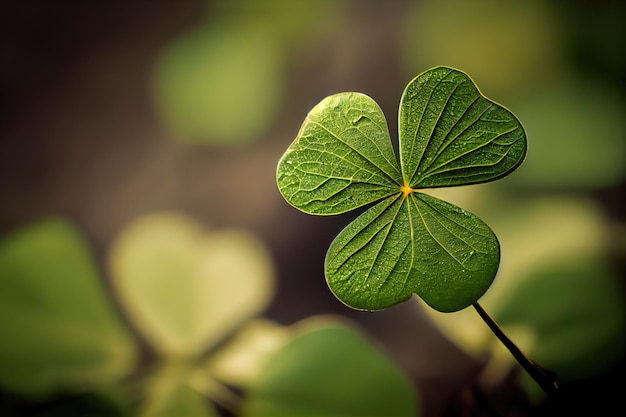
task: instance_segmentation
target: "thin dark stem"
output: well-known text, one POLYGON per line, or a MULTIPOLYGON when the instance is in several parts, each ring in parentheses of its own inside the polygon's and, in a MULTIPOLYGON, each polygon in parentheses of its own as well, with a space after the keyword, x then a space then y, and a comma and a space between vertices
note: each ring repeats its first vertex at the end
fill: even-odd
POLYGON ((517 361, 526 371, 541 387, 549 397, 554 398, 558 394, 560 385, 558 377, 555 373, 542 367, 524 354, 506 335, 499 326, 478 303, 472 304, 480 316, 486 323, 495 335, 511 353, 517 361))

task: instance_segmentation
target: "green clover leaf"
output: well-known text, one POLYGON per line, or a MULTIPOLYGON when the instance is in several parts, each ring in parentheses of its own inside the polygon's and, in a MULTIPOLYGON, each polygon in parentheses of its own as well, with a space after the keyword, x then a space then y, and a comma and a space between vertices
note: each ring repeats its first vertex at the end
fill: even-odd
POLYGON ((277 186, 287 202, 303 212, 318 215, 336 215, 376 202, 342 231, 331 244, 325 259, 325 275, 330 288, 341 301, 355 309, 378 310, 406 301, 415 293, 434 309, 445 312, 460 310, 476 302, 486 291, 495 277, 499 264, 499 243, 491 229, 476 216, 458 207, 419 191, 419 189, 484 183, 504 177, 520 165, 526 156, 526 135, 518 119, 508 110, 483 96, 468 75, 452 68, 436 67, 423 73, 411 81, 403 93, 399 111, 399 164, 394 152, 385 118, 379 106, 369 97, 360 93, 341 93, 325 98, 309 112, 296 138, 279 161, 277 171, 277 186))

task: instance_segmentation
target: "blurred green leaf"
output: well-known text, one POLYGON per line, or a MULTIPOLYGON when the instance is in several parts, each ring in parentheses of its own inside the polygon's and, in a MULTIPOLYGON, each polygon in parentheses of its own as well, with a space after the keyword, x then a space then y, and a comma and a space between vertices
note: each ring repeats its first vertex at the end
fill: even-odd
POLYGON ((421 68, 443 64, 464 69, 474 77, 488 94, 501 97, 528 93, 528 86, 547 85, 561 75, 567 58, 563 37, 562 20, 549 2, 539 1, 495 0, 476 0, 469 2, 462 0, 422 0, 414 4, 406 15, 402 55, 405 60, 408 74, 413 74, 421 68))
POLYGON ((273 357, 250 390, 243 405, 242 416, 294 417, 385 416, 420 416, 414 389, 407 378, 395 365, 356 330, 347 326, 329 323, 316 325, 303 332, 273 357))
POLYGON ((557 371, 561 380, 566 381, 593 376, 608 369, 619 361, 626 347, 624 339, 626 308, 615 271, 609 267, 606 259, 579 257, 567 263, 562 263, 531 274, 522 286, 518 286, 510 293, 506 303, 501 304, 499 309, 492 312, 494 317, 503 327, 523 324, 532 328, 535 342, 531 349, 533 358, 543 365, 557 371))
POLYGON ((225 230, 206 233, 201 225, 180 214, 160 212, 137 218, 122 231, 112 246, 110 261, 115 287, 126 310, 140 331, 158 351, 165 355, 193 356, 201 353, 219 341, 236 327, 265 308, 273 295, 274 279, 271 259, 263 243, 244 230, 225 230))
POLYGON ((146 394, 138 413, 139 417, 216 417, 220 415, 207 398, 195 390, 188 384, 192 370, 189 363, 173 361, 161 363, 157 369, 152 372, 146 384, 146 394))
POLYGON ((211 20, 171 41, 164 49, 157 63, 156 72, 156 98, 163 120, 176 139, 188 142, 227 145, 238 145, 248 143, 260 137, 275 119, 281 103, 283 88, 283 56, 270 27, 260 21, 252 19, 227 19, 223 20, 211 20))
POLYGON ((626 178, 626 117, 626 108, 614 93, 600 88, 586 81, 561 77, 558 81, 532 98, 519 103, 516 107, 520 116, 526 121, 525 125, 531 139, 527 165, 511 179, 517 184, 539 188, 549 188, 572 189, 609 187, 618 184, 626 178))
POLYGON ((129 373, 134 368, 136 353, 134 341, 110 304, 88 247, 80 233, 72 224, 60 219, 50 219, 19 230, 0 242, 0 316, 4 318, 0 322, 0 384, 9 389, 28 394, 46 394, 61 390, 87 390, 95 386, 110 384, 129 373))
MULTIPOLYGON (((625 346, 623 336, 625 307, 618 283, 618 277, 606 258, 608 231, 606 221, 598 207, 582 197, 542 197, 520 201, 505 201, 497 196, 490 197, 494 201, 501 200, 498 210, 504 214, 494 217, 492 224, 502 243, 502 264, 498 276, 481 303, 520 348, 543 366, 556 372, 564 382, 589 377, 605 370, 616 363, 625 346)), ((448 316, 426 309, 440 330, 459 346, 471 354, 483 357, 486 351, 493 350, 492 377, 499 377, 516 364, 508 351, 503 348, 479 317, 472 311, 461 311, 448 316)), ((528 384, 528 389, 536 389, 537 384, 528 384)))
POLYGON ((207 373, 228 384, 246 388, 260 373, 271 356, 281 349, 292 338, 291 329, 263 319, 256 319, 246 324, 226 345, 221 347, 208 358, 206 366, 207 373))
POLYGON ((276 119, 283 103, 287 65, 291 62, 299 64, 311 56, 306 52, 322 38, 330 36, 344 14, 346 2, 337 0, 321 0, 314 2, 303 0, 278 0, 267 2, 245 0, 231 1, 214 1, 204 22, 169 42, 162 51, 155 68, 155 96, 157 107, 165 125, 176 139, 184 142, 231 146, 245 145, 260 138, 276 119))
POLYGON ((371 203, 377 203, 345 228, 332 243, 326 257, 325 270, 328 283, 335 295, 346 304, 357 309, 378 310, 406 301, 415 293, 433 308, 447 313, 468 307, 484 294, 495 276, 499 262, 499 243, 488 226, 477 217, 455 206, 420 192, 420 188, 443 187, 481 183, 495 180, 507 175, 521 164, 526 154, 526 136, 521 124, 511 112, 483 96, 467 74, 449 67, 436 67, 424 72, 410 82, 403 93, 399 113, 400 165, 395 157, 384 115, 373 99, 359 93, 341 93, 325 98, 309 112, 296 138, 279 161, 277 171, 277 187, 288 202, 305 213, 324 215, 340 214, 371 203))

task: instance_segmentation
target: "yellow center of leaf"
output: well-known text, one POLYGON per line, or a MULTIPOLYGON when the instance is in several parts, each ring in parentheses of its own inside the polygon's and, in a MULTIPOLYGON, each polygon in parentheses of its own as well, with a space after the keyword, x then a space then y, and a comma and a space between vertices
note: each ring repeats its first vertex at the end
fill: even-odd
POLYGON ((401 189, 402 192, 404 197, 406 197, 414 192, 415 190, 413 189, 405 182, 401 189))

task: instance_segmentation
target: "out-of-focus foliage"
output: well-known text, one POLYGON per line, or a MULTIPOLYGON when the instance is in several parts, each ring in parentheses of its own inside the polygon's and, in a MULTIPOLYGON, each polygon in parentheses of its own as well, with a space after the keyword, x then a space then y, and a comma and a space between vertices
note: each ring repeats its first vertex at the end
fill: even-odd
MULTIPOLYGON (((407 16, 403 44, 404 58, 409 77, 427 66, 450 65, 464 70, 471 74, 486 94, 501 102, 505 102, 522 121, 528 133, 529 146, 527 164, 514 176, 516 184, 531 188, 591 189, 615 185, 626 178, 626 140, 625 105, 614 92, 576 73, 568 53, 580 46, 573 42, 580 41, 577 32, 572 32, 567 19, 571 11, 562 9, 558 4, 544 1, 482 0, 469 2, 460 0, 418 1, 407 16)), ((604 48, 609 48, 610 38, 597 41, 604 48)))
POLYGON ((217 415, 203 394, 219 402, 226 391, 207 373, 197 370, 193 363, 206 351, 247 320, 260 313, 268 304, 273 296, 274 278, 270 255, 261 242, 245 230, 224 230, 209 233, 198 223, 180 213, 160 212, 137 218, 121 232, 112 247, 110 260, 112 275, 120 300, 139 331, 165 359, 165 363, 157 368, 148 379, 142 415, 199 415, 204 416, 217 415))
POLYGON ((316 321, 300 323, 301 328, 290 343, 269 361, 267 368, 249 393, 242 415, 259 417, 326 416, 420 416, 419 411, 416 407, 414 393, 404 374, 398 371, 386 357, 355 329, 332 322, 322 323, 316 321))
POLYGON ((212 13, 202 23, 169 42, 163 50, 156 65, 155 78, 155 97, 162 119, 174 137, 182 141, 232 146, 251 143, 266 133, 276 118, 284 103, 287 65, 297 50, 323 36, 329 27, 338 21, 342 2, 273 1, 269 2, 235 1, 218 1, 212 13))
POLYGON ((129 373, 135 366, 136 350, 133 339, 108 300, 96 265, 81 233, 69 222, 58 219, 48 219, 18 230, 0 242, 0 344, 0 383, 3 387, 23 393, 44 396, 62 391, 87 390, 112 383, 129 373))
POLYGON ((284 346, 291 338, 292 331, 288 328, 268 320, 257 319, 249 322, 224 346, 216 352, 206 361, 206 371, 220 380, 231 385, 243 388, 248 388, 262 371, 264 365, 270 357, 284 346))
MULTIPOLYGON (((207 398, 228 407, 236 406, 237 399, 223 383, 265 392, 265 375, 276 367, 269 362, 275 354, 283 358, 292 331, 264 321, 253 321, 236 333, 231 341, 204 360, 202 354, 264 309, 273 295, 274 278, 269 255, 260 242, 244 231, 222 231, 209 233, 193 220, 176 213, 152 213, 129 224, 113 245, 111 260, 113 277, 122 302, 140 331, 164 357, 166 361, 149 377, 142 415, 216 415, 207 398)), ((286 384, 293 385, 302 380, 309 381, 320 369, 304 367, 286 377, 286 384)), ((387 372, 400 375, 390 362, 377 362, 372 357, 365 368, 362 362, 358 363, 359 369, 387 372)), ((338 355, 338 361, 345 362, 361 351, 369 352, 366 342, 338 355)), ((295 415, 308 415, 311 406, 308 399, 295 399, 295 415)), ((311 398, 316 403, 329 395, 321 386, 309 385, 311 398)), ((400 392, 409 394, 403 400, 414 408, 413 389, 402 379, 400 392)), ((295 353, 294 360, 303 363, 311 363, 309 350, 295 353)), ((340 413, 342 405, 333 396, 328 404, 330 414, 340 413)), ((395 410, 396 402, 378 403, 383 410, 395 410)), ((330 368, 323 373, 328 380, 336 378, 336 370, 330 368)), ((291 401, 287 393, 279 393, 274 402, 291 401)), ((357 392, 355 396, 365 402, 370 392, 357 392)), ((336 395, 345 396, 348 386, 337 387, 336 395)), ((360 380, 368 376, 362 373, 355 376, 360 380)), ((371 387, 375 387, 378 380, 370 380, 371 387)), ((247 409, 248 396, 241 407, 247 409)), ((323 357, 331 356, 330 350, 323 357)))
POLYGON ((210 22, 172 41, 163 52, 158 65, 156 76, 156 95, 163 119, 177 139, 195 142, 211 142, 219 144, 236 144, 249 143, 265 131, 273 121, 281 103, 283 91, 283 61, 282 52, 268 27, 263 22, 234 20, 230 21, 210 22))
POLYGON ((525 126, 530 139, 529 154, 524 169, 519 171, 514 178, 513 184, 542 189, 589 189, 613 186, 626 179, 626 120, 624 116, 626 108, 615 93, 596 83, 569 78, 564 75, 548 88, 537 91, 535 95, 519 102, 516 106, 517 112, 521 119, 526 121, 525 126))
POLYGON ((263 407, 280 407, 288 403, 293 416, 308 416, 320 402, 329 415, 370 415, 371 406, 380 415, 404 415, 417 409, 414 387, 395 365, 354 330, 343 324, 326 319, 334 334, 295 342, 300 348, 289 347, 300 326, 283 327, 266 320, 252 320, 271 302, 275 283, 271 257, 263 243, 245 229, 208 231, 193 219, 177 212, 154 212, 135 219, 121 231, 111 247, 110 266, 116 296, 122 309, 158 356, 152 364, 137 369, 139 347, 129 330, 115 314, 89 250, 78 230, 65 220, 53 219, 22 229, 0 242, 0 311, 7 320, 0 322, 0 387, 18 398, 2 402, 1 412, 20 416, 30 405, 28 399, 37 394, 42 407, 61 392, 83 394, 65 397, 65 404, 44 407, 52 415, 81 410, 99 415, 182 416, 220 416, 217 405, 235 412, 258 409, 258 396, 239 398, 231 387, 262 393, 273 392, 272 399, 262 396, 263 407), (275 358, 287 358, 301 365, 280 376, 280 383, 305 390, 307 397, 289 397, 289 392, 277 392, 273 377, 284 362, 275 358), (320 385, 307 383, 314 378, 337 382, 345 370, 348 384, 320 385), (382 380, 393 397, 377 386, 382 380), (338 363, 345 366, 338 373, 338 363))
POLYGON ((270 257, 262 243, 244 230, 225 230, 208 233, 194 221, 175 213, 154 213, 136 219, 125 228, 113 244, 111 255, 111 270, 116 289, 126 310, 139 329, 155 348, 164 355, 187 356, 200 354, 219 341, 241 323, 265 309, 273 296, 274 278, 270 257))
MULTIPOLYGON (((609 233, 604 216, 591 201, 576 197, 562 198, 537 197, 528 201, 516 200, 500 204, 501 215, 493 211, 491 223, 500 240, 502 249, 502 267, 493 285, 480 302, 522 350, 543 366, 556 372, 563 382, 586 378, 602 373, 618 362, 625 347, 623 332, 626 309, 620 287, 617 272, 607 261, 607 243, 609 233)), ((516 365, 510 355, 471 308, 448 316, 429 311, 434 321, 451 340, 478 358, 486 352, 492 352, 493 358, 488 377, 496 380, 516 365)), ((502 194, 485 192, 479 196, 469 196, 469 201, 487 206, 502 198, 502 194)), ((538 394, 536 384, 526 381, 528 391, 538 394)), ((457 193, 456 199, 464 200, 465 195, 457 193)))
MULTIPOLYGON (((221 400, 218 391, 200 391, 190 384, 194 371, 194 365, 181 359, 176 360, 172 359, 159 364, 150 374, 143 387, 144 391, 143 398, 139 408, 138 416, 160 416, 164 417, 187 416, 210 417, 219 415, 218 411, 212 406, 208 399, 221 400)), ((204 375, 204 379, 209 377, 204 375)))
POLYGON ((425 67, 437 65, 450 65, 470 73, 485 93, 501 103, 508 94, 507 102, 515 95, 529 92, 529 85, 546 87, 544 83, 551 81, 563 68, 563 38, 562 25, 553 7, 546 1, 483 0, 469 1, 457 0, 423 0, 414 4, 411 11, 406 17, 402 56, 409 76, 425 67))

